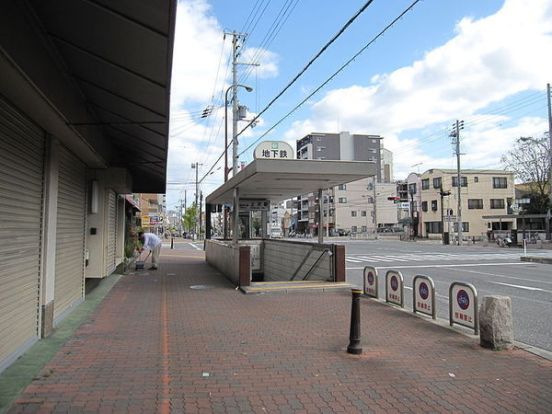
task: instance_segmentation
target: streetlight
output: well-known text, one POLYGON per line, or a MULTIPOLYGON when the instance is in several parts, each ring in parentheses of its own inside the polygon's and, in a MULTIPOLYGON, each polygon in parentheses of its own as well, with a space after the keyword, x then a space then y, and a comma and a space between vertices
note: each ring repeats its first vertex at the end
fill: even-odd
MULTIPOLYGON (((240 84, 236 84, 228 87, 225 93, 225 115, 224 119, 225 123, 225 146, 224 157, 225 161, 224 176, 224 182, 228 181, 228 165, 227 161, 228 137, 227 118, 228 98, 228 92, 233 89, 240 87, 244 88, 248 92, 252 92, 254 88, 244 85, 240 84)), ((237 137, 236 139, 237 131, 237 104, 236 99, 234 99, 233 108, 233 172, 234 176, 236 174, 237 166, 237 137)))

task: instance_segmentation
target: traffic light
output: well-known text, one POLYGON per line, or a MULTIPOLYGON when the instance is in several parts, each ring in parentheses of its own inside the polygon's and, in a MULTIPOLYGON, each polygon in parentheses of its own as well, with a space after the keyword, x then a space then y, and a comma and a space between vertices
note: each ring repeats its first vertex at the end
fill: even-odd
POLYGON ((396 196, 391 196, 386 198, 388 199, 386 200, 393 201, 395 202, 393 203, 399 203, 400 201, 400 197, 396 196))

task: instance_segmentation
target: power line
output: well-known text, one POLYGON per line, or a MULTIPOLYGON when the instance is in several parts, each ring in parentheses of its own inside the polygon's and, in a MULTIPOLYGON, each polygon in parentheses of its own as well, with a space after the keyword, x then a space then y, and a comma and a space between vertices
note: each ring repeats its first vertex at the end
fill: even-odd
MULTIPOLYGON (((416 0, 373 38, 354 55, 348 60, 336 71, 304 99, 269 129, 238 155, 241 155, 248 150, 259 141, 299 108, 314 95, 332 80, 352 62, 387 31, 390 28, 407 13, 413 9, 415 5, 422 0, 416 0)), ((277 98, 283 94, 283 92, 292 84, 289 84, 266 108, 260 113, 241 131, 236 135, 238 136, 244 132, 260 115, 268 109, 277 98)), ((296 77, 293 82, 296 80, 296 77)))
MULTIPOLYGON (((368 0, 349 20, 316 54, 298 74, 268 103, 266 107, 251 120, 236 136, 237 137, 241 135, 248 127, 255 123, 260 116, 265 112, 303 75, 306 71, 328 48, 332 44, 342 35, 345 31, 367 8, 374 0, 368 0)), ((416 0, 417 4, 420 0, 416 0)))

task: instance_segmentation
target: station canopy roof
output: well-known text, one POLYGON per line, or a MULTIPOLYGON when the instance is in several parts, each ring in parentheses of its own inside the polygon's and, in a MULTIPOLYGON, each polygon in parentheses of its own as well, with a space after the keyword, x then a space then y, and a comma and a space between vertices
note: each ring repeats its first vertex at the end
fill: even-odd
POLYGON ((285 159, 256 159, 245 168, 205 198, 207 204, 231 204, 233 200, 233 191, 238 186, 240 199, 263 199, 277 202, 292 198, 299 195, 318 191, 320 189, 326 189, 376 175, 377 165, 371 162, 357 161, 309 160, 285 159))

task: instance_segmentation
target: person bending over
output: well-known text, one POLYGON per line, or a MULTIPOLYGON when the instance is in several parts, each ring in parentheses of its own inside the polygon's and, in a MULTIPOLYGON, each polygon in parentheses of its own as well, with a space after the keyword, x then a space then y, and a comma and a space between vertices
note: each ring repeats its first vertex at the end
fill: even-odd
POLYGON ((140 242, 142 243, 142 248, 141 246, 140 252, 144 252, 144 249, 150 249, 152 256, 152 265, 149 270, 157 270, 158 266, 160 253, 162 242, 160 238, 153 233, 149 233, 139 232, 138 234, 140 242))

